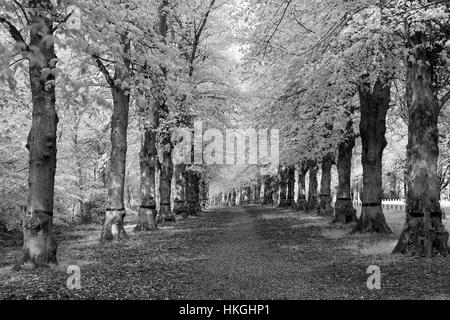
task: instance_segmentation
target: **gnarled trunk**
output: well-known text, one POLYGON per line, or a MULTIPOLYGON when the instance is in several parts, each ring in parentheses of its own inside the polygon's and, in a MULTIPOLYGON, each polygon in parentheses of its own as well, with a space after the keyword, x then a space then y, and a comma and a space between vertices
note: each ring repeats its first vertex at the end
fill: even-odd
MULTIPOLYGON (((356 222, 357 220, 356 211, 353 207, 351 195, 351 176, 352 156, 352 152, 355 145, 355 137, 352 130, 350 131, 344 141, 339 144, 338 149, 338 160, 337 164, 338 176, 338 181, 337 196, 335 206, 335 221, 346 224, 356 222)), ((348 127, 352 127, 351 120, 348 127)))
MULTIPOLYGON (((123 225, 126 212, 124 205, 124 189, 126 165, 127 141, 128 116, 129 110, 129 94, 122 87, 111 87, 113 99, 113 113, 111 121, 111 149, 108 193, 107 206, 101 238, 102 241, 120 240, 122 233, 125 238, 126 236, 125 230, 123 225)), ((120 74, 120 70, 116 70, 116 74, 120 74)))
POLYGON ((322 216, 331 216, 334 214, 332 205, 331 188, 331 169, 334 162, 334 154, 327 154, 322 160, 321 168, 322 170, 321 180, 320 199, 318 206, 318 214, 322 216))
MULTIPOLYGON (((58 119, 55 107, 55 77, 53 72, 44 72, 47 67, 52 71, 56 67, 54 44, 47 41, 53 36, 52 23, 45 12, 40 12, 39 8, 34 8, 37 12, 30 18, 33 26, 30 30, 30 47, 34 49, 29 60, 29 74, 32 98, 32 124, 27 143, 27 147, 29 151, 29 191, 26 211, 22 221, 23 233, 23 252, 22 263, 31 263, 37 266, 44 266, 50 263, 57 263, 56 251, 57 245, 53 235, 53 211, 54 183, 56 167, 56 134, 58 119), (36 53, 39 57, 33 57, 36 53)), ((41 1, 50 6, 49 1, 41 1)))
POLYGON ((378 79, 374 86, 373 91, 371 91, 370 84, 366 83, 359 87, 359 92, 361 111, 360 132, 362 143, 363 188, 362 197, 362 209, 360 218, 353 232, 365 232, 392 233, 387 224, 383 213, 381 204, 383 192, 382 189, 382 157, 383 151, 387 144, 385 136, 386 128, 386 115, 389 108, 390 100, 390 84, 385 83, 378 79))
POLYGON ((433 82, 432 75, 433 62, 428 59, 433 55, 424 47, 427 40, 425 36, 418 32, 411 39, 411 47, 415 47, 415 60, 408 63, 408 75, 407 80, 412 82, 407 99, 411 102, 408 106, 409 116, 407 156, 407 169, 408 179, 406 211, 406 222, 399 240, 393 252, 414 256, 420 256, 431 257, 438 253, 446 257, 448 253, 448 242, 449 234, 442 222, 442 212, 439 201, 440 195, 440 183, 437 172, 437 163, 439 152, 438 142, 439 134, 437 126, 441 105, 432 89, 433 82))
POLYGON ((308 210, 317 209, 318 201, 317 196, 318 182, 317 178, 318 168, 316 163, 312 162, 309 165, 309 190, 308 195, 307 208, 308 210))

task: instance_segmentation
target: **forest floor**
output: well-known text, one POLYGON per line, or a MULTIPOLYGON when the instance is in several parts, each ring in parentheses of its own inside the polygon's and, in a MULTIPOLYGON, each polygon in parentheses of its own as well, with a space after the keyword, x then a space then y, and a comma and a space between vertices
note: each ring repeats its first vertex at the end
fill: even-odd
MULTIPOLYGON (((20 255, 20 239, 6 238, 0 245, 0 299, 450 299, 450 258, 437 257, 430 260, 391 255, 403 223, 404 215, 399 212, 387 212, 386 217, 395 234, 389 236, 371 235, 349 235, 352 226, 331 225, 331 218, 320 218, 312 212, 298 212, 293 209, 250 206, 211 209, 199 217, 182 220, 175 224, 163 226, 156 232, 144 234, 134 234, 131 229, 135 223, 136 215, 128 215, 126 228, 130 236, 128 241, 103 245, 98 242, 100 226, 80 226, 58 235, 59 249, 58 255, 59 265, 42 270, 36 269, 13 270, 13 266, 20 255), (372 264, 381 268, 381 290, 369 290, 367 286, 367 270, 372 264), (78 265, 81 271, 81 289, 68 289, 66 284, 69 276, 66 269, 70 265, 78 265)), ((446 219, 447 227, 450 230, 450 220, 446 219)))

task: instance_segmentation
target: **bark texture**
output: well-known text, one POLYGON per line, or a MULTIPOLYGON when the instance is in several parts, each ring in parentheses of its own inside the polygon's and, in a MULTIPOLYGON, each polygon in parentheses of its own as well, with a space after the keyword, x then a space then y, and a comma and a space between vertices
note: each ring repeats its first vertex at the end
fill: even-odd
POLYGON ((382 157, 383 151, 387 144, 385 136, 386 130, 386 117, 390 102, 390 84, 378 79, 375 83, 372 91, 369 83, 362 84, 359 88, 359 92, 361 112, 360 132, 362 143, 363 188, 362 197, 362 213, 353 232, 363 232, 392 233, 386 222, 382 209, 381 203, 383 194, 382 187, 382 157))
POLYGON ((30 45, 33 49, 33 53, 30 52, 29 65, 29 74, 32 102, 32 123, 27 142, 27 148, 29 152, 29 190, 27 204, 27 209, 22 220, 23 240, 23 250, 22 263, 31 263, 36 266, 45 266, 51 263, 57 264, 57 244, 53 234, 53 213, 54 183, 56 167, 56 134, 58 119, 55 107, 56 98, 55 91, 55 72, 44 73, 44 69, 55 70, 56 64, 55 60, 56 56, 53 42, 49 43, 48 39, 53 37, 53 23, 48 13, 43 8, 52 6, 49 0, 42 2, 42 7, 37 6, 34 1, 30 1, 30 6, 34 11, 30 18, 30 45))
MULTIPOLYGON (((129 95, 127 91, 121 87, 114 86, 111 89, 113 97, 113 113, 111 121, 111 150, 110 161, 109 182, 107 204, 104 224, 101 237, 102 241, 120 240, 122 236, 126 238, 127 236, 123 225, 126 212, 124 204, 124 191, 126 164, 127 142, 128 117, 129 109, 129 95)), ((120 74, 120 70, 116 70, 116 75, 120 74)))
POLYGON ((432 51, 424 45, 428 40, 424 34, 417 32, 411 37, 409 46, 414 50, 414 61, 409 61, 407 68, 407 79, 410 83, 410 90, 407 90, 407 95, 409 118, 407 156, 407 177, 406 222, 399 240, 393 252, 414 256, 424 256, 429 258, 437 254, 447 256, 449 251, 448 246, 449 234, 442 222, 442 212, 439 201, 440 197, 440 184, 437 165, 439 150, 438 142, 439 138, 438 123, 439 113, 442 106, 433 89, 433 70, 434 64, 432 51))

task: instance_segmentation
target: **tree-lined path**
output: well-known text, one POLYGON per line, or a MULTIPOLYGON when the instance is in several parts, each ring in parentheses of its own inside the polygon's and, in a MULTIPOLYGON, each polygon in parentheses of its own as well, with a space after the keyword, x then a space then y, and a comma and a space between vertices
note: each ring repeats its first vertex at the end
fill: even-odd
MULTIPOLYGON (((0 279, 3 284, 0 298, 21 299, 71 298, 119 299, 221 299, 225 297, 232 299, 385 299, 393 298, 438 299, 450 299, 446 258, 436 259, 430 262, 390 255, 390 250, 395 243, 395 236, 389 237, 348 235, 349 229, 345 227, 336 229, 327 218, 319 217, 311 212, 297 212, 290 209, 277 209, 253 205, 231 208, 212 208, 200 217, 184 220, 137 239, 136 235, 121 245, 110 244, 100 248, 96 246, 98 229, 82 228, 59 237, 63 248, 60 266, 47 270, 23 270, 14 273, 9 266, 14 255, 9 255, 0 262, 0 279), (67 275, 66 267, 71 264, 81 265, 82 290, 69 290, 66 286, 67 275), (369 290, 366 285, 368 275, 366 271, 371 264, 380 266, 382 273, 381 290, 369 290)), ((400 229, 395 217, 388 216, 388 223, 400 229)), ((1 255, 9 250, 8 243, 2 243, 1 255)))
POLYGON ((0 273, 1 298, 260 298, 448 298, 450 246, 446 203, 450 202, 450 1, 425 0, 1 0, 0 5, 0 273), (382 204, 393 199, 401 205, 397 210, 382 204), (367 284, 368 272, 374 272, 374 284, 367 284))

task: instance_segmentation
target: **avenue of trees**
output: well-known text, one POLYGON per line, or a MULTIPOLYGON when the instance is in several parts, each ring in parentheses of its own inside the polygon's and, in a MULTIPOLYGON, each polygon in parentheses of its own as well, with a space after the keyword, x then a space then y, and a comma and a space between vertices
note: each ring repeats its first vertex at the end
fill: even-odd
MULTIPOLYGON (((334 215, 335 221, 345 223, 357 222, 353 232, 392 233, 382 211, 382 200, 386 193, 383 187, 383 158, 387 145, 387 127, 392 126, 399 135, 404 135, 407 142, 405 155, 399 155, 390 166, 389 176, 394 182, 393 190, 396 195, 396 177, 403 172, 406 204, 406 219, 404 229, 393 252, 416 256, 448 255, 448 233, 442 221, 443 215, 440 205, 441 196, 448 185, 448 145, 447 108, 450 97, 449 75, 450 41, 450 3, 446 1, 308 1, 249 1, 240 7, 242 17, 251 22, 239 27, 239 33, 246 50, 244 66, 252 81, 249 85, 252 98, 248 119, 254 126, 279 128, 281 133, 280 169, 277 176, 263 176, 258 179, 257 188, 262 184, 263 203, 273 203, 279 206, 295 205, 300 209, 316 209, 319 215, 334 215), (352 158, 356 143, 360 143, 361 153, 362 181, 358 182, 361 193, 362 211, 358 220, 352 204, 352 158), (338 180, 335 207, 331 205, 331 168, 336 164, 338 180), (297 198, 294 205, 291 187, 295 180, 297 184, 297 198), (305 197, 305 177, 308 177, 308 198, 305 197), (317 180, 317 170, 321 170, 321 180, 317 180)), ((225 203, 234 203, 236 191, 232 190, 223 196, 225 203)))
POLYGON ((237 95, 234 80, 228 78, 234 58, 221 49, 227 40, 222 34, 226 25, 221 22, 229 7, 222 1, 140 1, 69 1, 8 1, 0 3, 2 83, 2 153, 2 192, 6 198, 13 196, 12 202, 3 204, 2 229, 21 223, 24 240, 22 263, 30 262, 38 266, 56 262, 57 245, 53 232, 55 210, 62 222, 75 218, 90 222, 100 215, 103 224, 101 241, 112 241, 127 237, 123 224, 128 208, 140 212, 135 232, 154 230, 160 222, 175 220, 175 215, 196 215, 204 207, 207 195, 208 173, 206 167, 190 165, 173 167, 172 152, 175 142, 171 134, 176 127, 191 127, 194 118, 222 123, 226 117, 226 111, 237 95), (26 144, 29 154, 28 160, 22 150, 23 143, 15 140, 26 130, 27 124, 31 127, 26 144), (130 148, 139 158, 130 158, 130 148), (175 189, 175 206, 171 204, 175 189), (135 182, 141 186, 134 191, 135 182), (175 174, 175 188, 171 184, 175 174))
POLYGON ((420 256, 448 255, 448 233, 442 222, 443 214, 439 204, 448 168, 445 161, 448 145, 448 129, 444 124, 448 115, 447 103, 450 98, 449 74, 450 42, 450 3, 446 1, 419 0, 379 1, 280 1, 251 1, 241 7, 242 15, 251 21, 251 27, 244 28, 242 40, 246 45, 246 69, 256 79, 252 85, 256 106, 254 124, 279 128, 281 133, 281 167, 277 178, 263 177, 264 185, 278 193, 279 205, 290 205, 289 193, 284 190, 293 178, 291 167, 296 167, 299 194, 297 204, 301 208, 317 208, 318 215, 335 215, 336 221, 348 223, 357 221, 351 201, 351 181, 352 153, 356 138, 360 138, 362 173, 362 211, 353 232, 368 232, 391 233, 380 206, 383 195, 382 183, 383 153, 387 145, 386 133, 388 122, 401 120, 406 128, 407 138, 406 157, 403 162, 406 185, 406 219, 405 226, 394 252, 420 256), (337 165, 338 183, 335 211, 331 206, 330 187, 330 171, 333 164, 337 165), (303 196, 305 176, 309 171, 309 191, 306 203, 303 196), (320 183, 316 179, 318 167, 322 171, 320 183), (266 181, 276 179, 275 183, 266 181))
MULTIPOLYGON (((323 216, 333 216, 336 223, 355 224, 353 232, 391 233, 380 203, 386 192, 383 174, 388 160, 390 185, 395 194, 402 174, 406 200, 405 225, 394 252, 414 256, 448 255, 448 233, 444 226, 440 200, 449 183, 450 171, 448 104, 450 97, 450 2, 435 0, 361 0, 353 1, 249 0, 243 1, 201 0, 6 0, 0 3, 0 105, 2 125, 0 129, 0 182, 2 199, 0 229, 19 224, 23 234, 22 262, 42 266, 57 262, 57 244, 54 234, 54 221, 76 219, 90 223, 99 216, 102 224, 101 241, 117 241, 128 237, 123 224, 128 211, 136 211, 139 217, 134 232, 147 232, 158 229, 158 225, 200 213, 206 204, 231 205, 250 202, 313 210, 323 216), (177 127, 192 130, 197 120, 203 121, 203 128, 278 128, 280 133, 280 167, 275 175, 261 175, 260 166, 235 166, 205 165, 176 162, 173 152, 182 139, 172 134, 177 127), (361 148, 362 181, 357 183, 361 192, 362 210, 358 219, 354 206, 355 146, 361 148), (405 152, 385 154, 393 137, 386 134, 389 128, 405 141, 405 152), (332 181, 335 165, 337 174, 336 200, 333 205, 332 181)), ((195 159, 193 139, 188 155, 195 159)))

